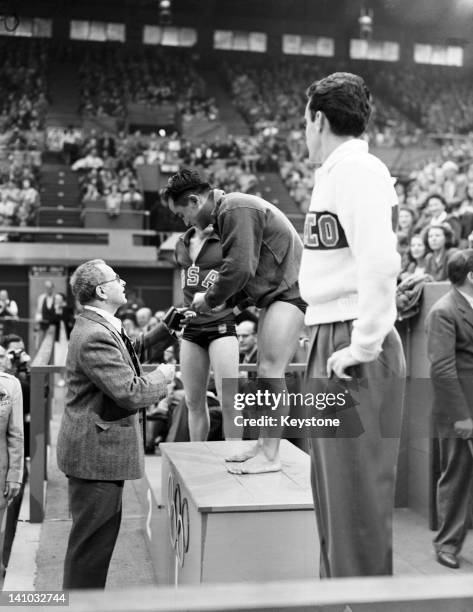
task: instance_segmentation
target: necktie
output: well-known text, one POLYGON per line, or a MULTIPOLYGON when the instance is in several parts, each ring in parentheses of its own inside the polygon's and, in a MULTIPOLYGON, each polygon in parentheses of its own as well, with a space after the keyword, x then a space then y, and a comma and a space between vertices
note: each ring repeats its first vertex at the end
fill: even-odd
MULTIPOLYGON (((133 344, 123 328, 122 326, 121 336, 126 347, 129 353, 133 363, 135 371, 138 376, 140 375, 140 367, 138 358, 134 349, 133 344)), ((142 433, 143 443, 144 449, 146 446, 146 411, 143 409, 140 410, 141 414, 140 421, 142 425, 142 433)))
POLYGON ((132 360, 136 373, 140 376, 140 367, 138 359, 132 343, 130 339, 123 328, 122 328, 121 332, 121 336, 128 351, 132 360))

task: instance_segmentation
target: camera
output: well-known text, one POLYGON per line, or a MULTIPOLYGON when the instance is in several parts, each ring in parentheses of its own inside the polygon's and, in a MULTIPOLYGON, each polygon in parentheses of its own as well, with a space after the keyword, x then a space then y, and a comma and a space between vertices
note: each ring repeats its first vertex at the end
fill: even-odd
POLYGON ((8 355, 10 358, 13 370, 17 372, 23 371, 27 371, 27 364, 29 363, 30 359, 29 355, 27 354, 25 350, 20 348, 21 349, 17 349, 8 351, 8 355))
POLYGON ((172 306, 167 312, 164 317, 163 321, 169 329, 176 331, 180 331, 181 327, 179 326, 185 317, 183 313, 178 309, 176 307, 172 306))

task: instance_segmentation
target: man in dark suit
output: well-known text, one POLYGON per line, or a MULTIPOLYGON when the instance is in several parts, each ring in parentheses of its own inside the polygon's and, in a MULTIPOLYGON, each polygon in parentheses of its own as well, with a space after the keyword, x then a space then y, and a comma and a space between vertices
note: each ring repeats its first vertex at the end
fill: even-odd
POLYGON ((109 565, 121 522, 122 493, 125 480, 142 478, 144 471, 144 455, 142 409, 164 397, 167 392, 167 384, 173 380, 174 365, 161 365, 150 373, 143 374, 139 360, 140 354, 152 344, 163 343, 163 348, 175 340, 164 324, 137 338, 133 344, 123 332, 121 321, 114 316, 120 305, 126 304, 125 283, 103 260, 92 260, 80 265, 71 277, 72 294, 85 308, 77 319, 71 335, 66 364, 66 403, 57 443, 58 467, 68 476, 69 498, 72 523, 64 565, 63 588, 104 588, 109 565))
POLYGON ((458 556, 467 533, 469 518, 473 502, 473 457, 471 452, 473 432, 473 248, 454 253, 448 261, 448 277, 453 286, 449 292, 434 304, 427 318, 428 354, 431 365, 430 371, 434 390, 433 416, 439 441, 441 470, 437 492, 437 502, 440 521, 440 527, 434 542, 438 562, 450 568, 459 568, 458 556))
POLYGON ((55 309, 54 305, 55 291, 55 284, 50 280, 46 280, 44 284, 45 291, 38 297, 35 318, 38 332, 39 330, 38 347, 44 338, 44 337, 49 326, 55 322, 55 309))

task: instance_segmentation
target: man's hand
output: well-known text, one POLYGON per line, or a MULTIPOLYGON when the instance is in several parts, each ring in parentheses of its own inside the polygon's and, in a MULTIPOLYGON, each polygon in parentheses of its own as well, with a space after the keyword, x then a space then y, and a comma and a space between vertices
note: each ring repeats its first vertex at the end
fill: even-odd
POLYGON ((353 357, 349 348, 347 347, 334 352, 327 360, 327 376, 330 378, 333 372, 340 379, 352 380, 345 370, 351 366, 358 365, 360 362, 353 357))
POLYGON ((194 296, 191 308, 197 312, 202 313, 210 312, 211 310, 210 306, 207 303, 205 299, 205 292, 197 292, 194 296))
POLYGON ((175 373, 175 365, 173 364, 160 364, 157 369, 165 376, 166 381, 167 385, 174 381, 175 373))
POLYGON ((182 330, 187 324, 191 322, 191 320, 197 316, 196 311, 186 309, 183 313, 181 309, 180 311, 181 313, 184 317, 182 320, 179 324, 182 330))
POLYGON ((473 418, 466 418, 468 419, 461 420, 454 422, 453 427, 456 434, 463 439, 467 439, 473 437, 473 418))
POLYGON ((6 482, 4 491, 4 495, 7 499, 8 502, 17 496, 20 490, 21 486, 21 484, 16 482, 6 482))

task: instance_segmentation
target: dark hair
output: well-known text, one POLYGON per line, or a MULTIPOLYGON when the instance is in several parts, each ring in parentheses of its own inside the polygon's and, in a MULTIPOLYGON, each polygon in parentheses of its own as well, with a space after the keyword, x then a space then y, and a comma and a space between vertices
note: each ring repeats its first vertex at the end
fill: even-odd
POLYGON ((23 338, 16 334, 11 333, 3 337, 1 345, 6 349, 7 349, 9 344, 15 342, 24 342, 23 338))
POLYGON ((448 278, 453 285, 461 285, 464 283, 469 272, 473 272, 473 249, 458 250, 449 257, 447 265, 447 272, 448 278))
POLYGON ((424 241, 427 251, 432 251, 428 243, 428 234, 431 229, 440 229, 443 231, 445 238, 445 249, 451 248, 455 245, 456 241, 454 233, 448 223, 441 224, 430 225, 425 228, 423 237, 424 241))
POLYGON ((171 198, 175 203, 186 191, 193 191, 196 193, 201 193, 211 188, 210 184, 205 180, 201 176, 197 171, 186 169, 182 169, 175 174, 171 176, 168 180, 167 186, 162 191, 162 196, 166 202, 171 198))
POLYGON ((235 316, 235 322, 237 325, 244 321, 249 321, 253 323, 254 323, 255 329, 255 333, 257 332, 258 326, 258 316, 256 315, 252 312, 246 309, 245 309, 235 316))
POLYGON ((253 326, 253 330, 251 333, 251 334, 256 335, 258 331, 258 324, 257 320, 252 319, 254 318, 245 317, 236 324, 239 325, 244 322, 248 322, 252 324, 253 326))
POLYGON ((435 193, 428 195, 423 205, 423 208, 427 207, 431 199, 435 198, 440 200, 446 209, 448 209, 448 206, 446 201, 444 197, 439 193, 435 193))
POLYGON ((397 218, 398 216, 398 221, 399 223, 399 218, 401 211, 406 211, 411 215, 412 221, 413 226, 417 220, 417 215, 415 211, 410 208, 406 206, 402 206, 398 208, 398 213, 397 218))
POLYGON ((358 137, 365 131, 371 112, 370 93, 363 79, 357 75, 345 72, 336 72, 311 84, 307 91, 307 96, 309 101, 308 106, 313 121, 317 111, 321 111, 326 117, 334 134, 340 136, 353 136, 358 137))
MULTIPOLYGON (((412 234, 409 240, 407 250, 405 254, 403 265, 403 271, 407 271, 406 270, 410 264, 417 264, 417 262, 412 255, 411 250, 411 243, 414 238, 418 238, 426 247, 425 241, 422 235, 419 232, 412 234)), ((427 247, 424 252, 423 260, 429 251, 431 250, 427 247)))

